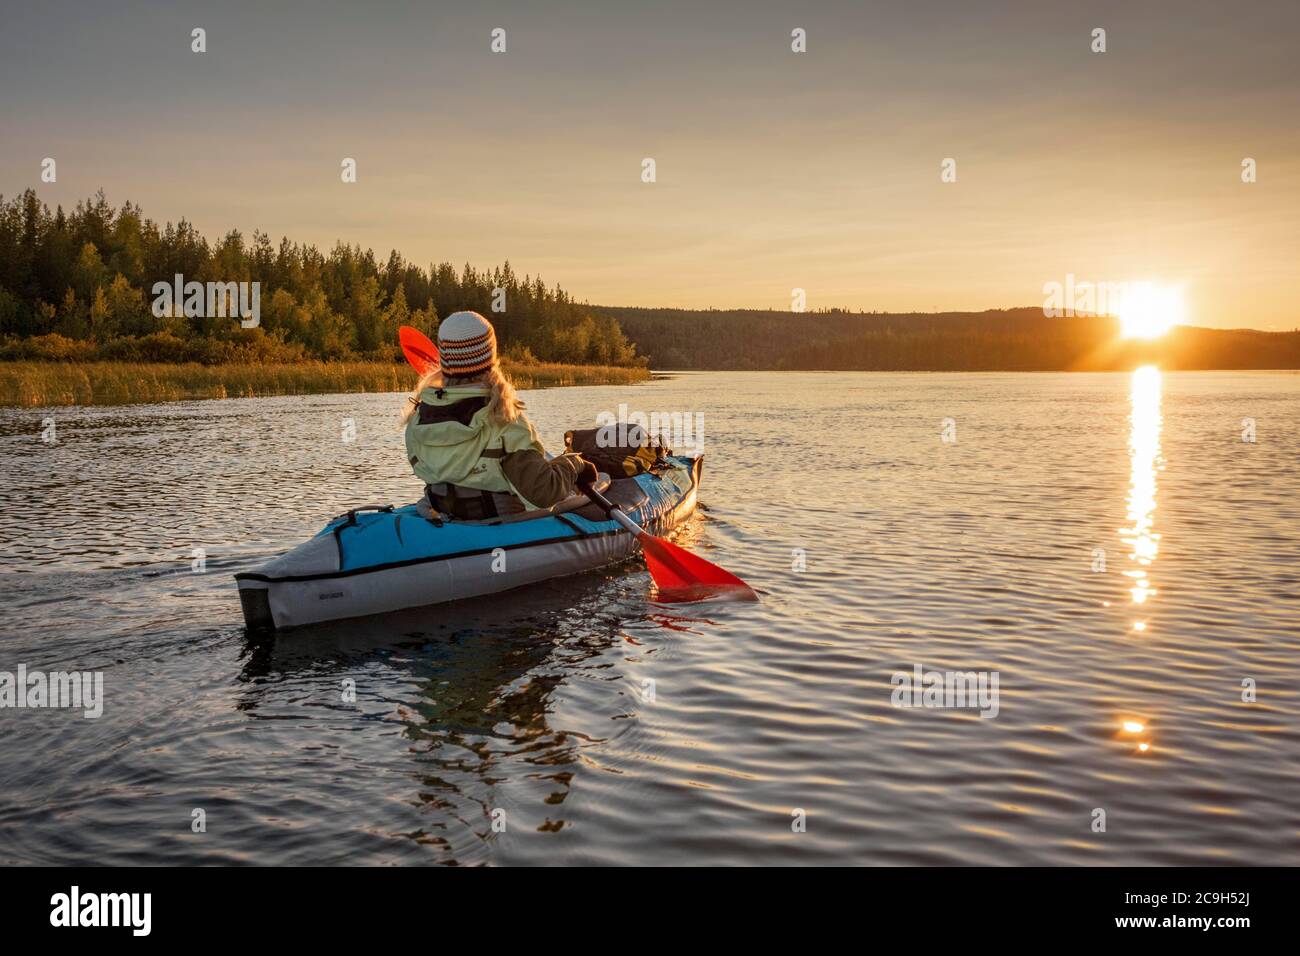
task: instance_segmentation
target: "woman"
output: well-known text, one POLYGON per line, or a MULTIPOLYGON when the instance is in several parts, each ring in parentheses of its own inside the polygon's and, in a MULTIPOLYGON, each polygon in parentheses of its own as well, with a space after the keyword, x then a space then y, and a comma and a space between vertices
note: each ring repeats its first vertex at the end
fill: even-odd
POLYGON ((499 367, 495 334, 490 322, 478 313, 463 310, 447 317, 438 328, 440 368, 421 377, 406 413, 405 440, 408 458, 416 476, 426 482, 426 496, 434 510, 466 520, 476 520, 550 506, 574 494, 577 484, 595 482, 598 470, 578 455, 568 454, 549 460, 532 424, 523 413, 524 405, 499 367))

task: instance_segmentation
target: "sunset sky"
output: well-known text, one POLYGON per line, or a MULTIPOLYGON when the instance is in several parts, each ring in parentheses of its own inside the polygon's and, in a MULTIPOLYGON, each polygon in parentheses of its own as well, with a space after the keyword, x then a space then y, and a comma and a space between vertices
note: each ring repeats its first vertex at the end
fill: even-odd
POLYGON ((331 247, 338 239, 428 262, 511 263, 596 304, 789 309, 792 287, 806 288, 809 308, 978 309, 1041 304, 1044 282, 1154 279, 1184 285, 1191 324, 1294 329, 1300 292, 1300 2, 1112 2, 913 0, 905 3, 605 2, 9 5, 0 37, 0 195, 34 187, 47 203, 69 206, 103 188, 114 205, 130 198, 157 222, 187 218, 212 239, 232 228, 331 247), (339 181, 344 156, 358 160, 358 183, 339 181), (491 28, 507 30, 507 53, 489 52, 491 28), (40 162, 55 157, 59 182, 40 183, 40 162), (207 29, 207 53, 190 52, 191 28, 207 29), (808 53, 791 53, 791 29, 807 29, 808 53), (1242 158, 1258 161, 1258 183, 1241 183, 1242 158), (1108 52, 1089 52, 1093 28, 1106 28, 1108 52), (957 183, 940 182, 940 161, 957 159, 957 183), (642 158, 656 159, 658 182, 641 182, 642 158))

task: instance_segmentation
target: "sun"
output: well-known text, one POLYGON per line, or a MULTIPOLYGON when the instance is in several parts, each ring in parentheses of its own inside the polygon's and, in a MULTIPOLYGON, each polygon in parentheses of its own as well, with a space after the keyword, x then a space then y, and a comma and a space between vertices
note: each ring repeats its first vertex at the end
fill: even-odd
POLYGON ((1121 333, 1124 338, 1154 339, 1165 334, 1176 325, 1184 322, 1186 312, 1181 287, 1144 282, 1139 282, 1129 286, 1125 291, 1117 314, 1120 321, 1121 333))

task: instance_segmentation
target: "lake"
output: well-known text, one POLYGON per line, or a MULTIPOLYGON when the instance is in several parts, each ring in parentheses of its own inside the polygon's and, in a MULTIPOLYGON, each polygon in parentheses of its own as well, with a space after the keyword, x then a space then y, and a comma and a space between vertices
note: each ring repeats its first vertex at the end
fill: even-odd
POLYGON ((761 603, 657 604, 638 562, 493 598, 251 640, 245 633, 233 576, 298 543, 350 506, 415 500, 421 490, 404 462, 396 395, 335 395, 100 408, 0 409, 3 452, 0 671, 102 671, 103 716, 53 709, 0 709, 0 863, 515 864, 1296 864, 1300 841, 1300 374, 1165 372, 1122 374, 692 373, 629 387, 586 387, 527 392, 530 413, 550 449, 566 430, 616 408, 703 416, 703 508, 676 539, 755 585, 761 603), (950 673, 979 679, 983 706, 929 689, 950 673))

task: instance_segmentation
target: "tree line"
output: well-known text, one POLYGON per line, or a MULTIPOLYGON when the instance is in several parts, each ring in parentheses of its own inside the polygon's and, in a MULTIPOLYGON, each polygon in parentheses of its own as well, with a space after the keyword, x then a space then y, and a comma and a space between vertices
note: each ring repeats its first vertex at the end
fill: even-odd
POLYGON ((1123 370, 1148 361, 1167 369, 1201 369, 1300 368, 1300 333, 1178 327, 1156 341, 1122 340, 1117 320, 1108 316, 1045 317, 1041 307, 954 313, 872 313, 832 310, 803 313, 757 310, 691 310, 596 306, 592 310, 617 321, 638 350, 657 369, 1016 371, 1123 370))
POLYGON ((1120 342, 1115 320, 1105 316, 1046 318, 1038 307, 958 313, 864 313, 837 309, 804 313, 756 310, 698 310, 591 306, 533 276, 518 277, 507 262, 488 271, 445 263, 420 267, 394 251, 381 263, 370 250, 339 242, 329 252, 255 231, 250 242, 236 230, 211 243, 185 220, 160 227, 129 201, 115 210, 101 192, 66 214, 61 205, 53 212, 30 189, 8 201, 0 195, 0 358, 229 362, 289 362, 303 359, 400 361, 396 328, 407 323, 433 335, 440 317, 460 309, 474 309, 492 318, 504 353, 518 360, 673 369, 1016 370, 1123 369, 1138 361, 1154 361, 1166 368, 1300 368, 1300 333, 1180 328, 1153 343, 1120 342), (242 329, 237 319, 209 315, 154 315, 152 288, 181 274, 188 283, 260 283, 260 325, 242 329))
POLYGON ((160 227, 129 201, 113 209, 102 191, 67 214, 60 205, 53 213, 31 189, 8 201, 0 195, 0 358, 229 362, 362 359, 400 361, 395 330, 409 324, 433 335, 440 317, 461 309, 474 309, 492 318, 503 351, 518 360, 627 366, 644 364, 613 317, 596 314, 557 285, 549 288, 537 277, 518 277, 507 262, 488 271, 442 263, 423 268, 394 251, 382 262, 371 251, 340 242, 328 252, 284 238, 275 246, 266 234, 255 231, 250 242, 236 230, 211 243, 186 220, 160 227), (171 283, 178 273, 188 282, 260 282, 260 324, 244 329, 236 319, 207 315, 154 315, 152 290, 155 282, 171 283))

